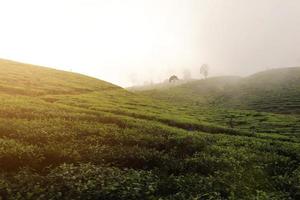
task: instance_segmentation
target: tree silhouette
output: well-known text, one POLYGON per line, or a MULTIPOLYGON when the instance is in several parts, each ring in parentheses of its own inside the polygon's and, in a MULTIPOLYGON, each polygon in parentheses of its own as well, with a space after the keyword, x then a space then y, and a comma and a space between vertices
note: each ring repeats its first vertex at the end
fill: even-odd
POLYGON ((184 80, 188 80, 191 79, 191 73, 189 69, 185 69, 183 72, 183 78, 184 80))
POLYGON ((179 79, 176 75, 175 75, 171 76, 169 79, 169 83, 175 82, 180 80, 179 79))
POLYGON ((206 79, 208 77, 209 69, 208 65, 204 64, 203 64, 200 69, 200 74, 202 74, 205 78, 206 79))

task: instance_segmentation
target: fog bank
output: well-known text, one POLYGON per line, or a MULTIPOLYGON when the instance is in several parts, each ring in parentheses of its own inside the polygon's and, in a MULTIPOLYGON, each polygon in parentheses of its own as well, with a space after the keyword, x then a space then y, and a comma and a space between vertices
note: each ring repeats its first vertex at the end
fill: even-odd
POLYGON ((0 57, 15 60, 73 71, 93 76, 125 87, 138 84, 162 81, 174 74, 183 77, 184 71, 190 71, 193 78, 200 78, 199 69, 203 63, 210 65, 210 75, 246 75, 270 68, 300 66, 300 0, 294 0, 159 0, 53 0, 8 0, 0 0, 0 57))

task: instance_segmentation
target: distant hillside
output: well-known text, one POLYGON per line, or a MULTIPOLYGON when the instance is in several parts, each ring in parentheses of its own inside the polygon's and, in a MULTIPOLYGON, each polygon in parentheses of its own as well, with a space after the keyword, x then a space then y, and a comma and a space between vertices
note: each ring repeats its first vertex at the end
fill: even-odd
POLYGON ((194 79, 190 79, 186 80, 179 80, 175 82, 169 83, 169 81, 167 80, 163 81, 165 82, 149 84, 144 85, 134 86, 126 88, 127 90, 135 92, 148 90, 161 89, 167 89, 178 86, 194 81, 196 80, 194 79))
POLYGON ((158 89, 142 92, 143 94, 171 101, 176 100, 216 106, 232 108, 251 109, 262 111, 280 113, 289 113, 300 114, 300 68, 284 68, 280 69, 274 69, 258 73, 245 78, 233 77, 219 77, 196 81, 171 88, 165 89, 158 89))
POLYGON ((177 86, 176 85, 168 88, 156 87, 152 90, 148 90, 140 91, 140 93, 149 96, 156 98, 163 99, 167 100, 171 102, 194 103, 208 103, 212 98, 226 90, 226 89, 231 87, 237 83, 241 79, 238 77, 229 76, 227 77, 218 77, 210 78, 206 80, 202 79, 203 80, 196 80, 177 86))
POLYGON ((253 75, 241 80, 239 84, 219 96, 223 100, 217 99, 216 103, 221 103, 221 105, 224 100, 224 103, 234 107, 234 106, 253 109, 261 111, 273 112, 280 113, 289 113, 300 114, 300 68, 286 68, 282 69, 275 69, 262 72, 253 75))

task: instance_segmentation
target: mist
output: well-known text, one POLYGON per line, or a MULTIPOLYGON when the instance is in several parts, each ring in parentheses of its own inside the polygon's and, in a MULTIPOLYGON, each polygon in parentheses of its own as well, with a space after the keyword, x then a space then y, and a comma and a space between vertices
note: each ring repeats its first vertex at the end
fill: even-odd
POLYGON ((109 1, 89 0, 56 0, 46 1, 30 0, 26 1, 16 0, 5 1, 0 0, 0 21, 1 25, 0 38, 0 57, 82 73, 125 87, 163 81, 174 74, 183 79, 185 70, 190 72, 192 78, 202 78, 199 71, 202 64, 207 64, 210 68, 209 76, 226 75, 236 75, 245 76, 263 70, 272 68, 300 66, 300 1, 296 0, 193 0, 113 0, 109 1))

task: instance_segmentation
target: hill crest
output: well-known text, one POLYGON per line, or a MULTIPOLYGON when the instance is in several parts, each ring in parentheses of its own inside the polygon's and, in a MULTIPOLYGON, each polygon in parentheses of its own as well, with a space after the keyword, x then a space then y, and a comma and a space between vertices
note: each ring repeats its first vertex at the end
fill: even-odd
POLYGON ((71 72, 65 71, 44 67, 21 63, 8 60, 0 59, 0 91, 4 93, 26 95, 32 96, 36 96, 52 94, 70 94, 103 90, 114 89, 121 89, 120 87, 104 81, 94 78, 80 74, 71 72))

